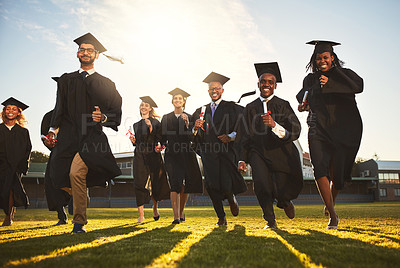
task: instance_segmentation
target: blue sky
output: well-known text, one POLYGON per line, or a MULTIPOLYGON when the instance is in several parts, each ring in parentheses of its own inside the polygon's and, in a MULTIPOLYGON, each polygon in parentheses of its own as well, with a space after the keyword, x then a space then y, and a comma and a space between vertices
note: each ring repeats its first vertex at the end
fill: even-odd
MULTIPOLYGON (((0 0, 0 78, 2 82, 0 101, 13 96, 31 106, 26 110, 33 149, 48 153, 39 138, 40 124, 43 115, 54 107, 56 84, 50 77, 77 70, 80 66, 76 56, 77 47, 71 40, 90 31, 99 39, 112 55, 124 58, 125 64, 110 61, 101 56, 95 65, 96 71, 112 79, 123 98, 123 121, 118 133, 107 131, 113 152, 125 152, 133 149, 125 134, 130 125, 139 119, 139 96, 151 95, 160 107, 157 112, 161 115, 172 111, 171 97, 166 93, 178 86, 193 95, 188 99, 186 110, 191 113, 198 107, 208 102, 207 85, 201 82, 212 70, 232 78, 225 86, 224 100, 237 100, 241 94, 256 89, 257 80, 253 63, 279 61, 284 83, 279 84, 275 94, 291 102, 293 109, 297 106, 295 96, 302 86, 302 81, 306 74, 305 66, 310 58, 313 48, 304 43, 314 39, 332 40, 343 43, 334 50, 346 65, 364 78, 364 92, 356 97, 364 124, 363 138, 358 156, 367 159, 377 153, 381 160, 400 160, 400 144, 397 137, 400 129, 397 123, 399 91, 397 65, 400 59, 398 31, 400 20, 396 13, 400 8, 400 1, 307 1, 218 0, 122 1, 107 0, 95 1, 74 1, 66 0, 38 1, 0 0)), ((304 151, 308 151, 306 113, 297 113, 304 126, 300 139, 304 151)), ((243 105, 253 100, 253 96, 242 100, 243 105)))

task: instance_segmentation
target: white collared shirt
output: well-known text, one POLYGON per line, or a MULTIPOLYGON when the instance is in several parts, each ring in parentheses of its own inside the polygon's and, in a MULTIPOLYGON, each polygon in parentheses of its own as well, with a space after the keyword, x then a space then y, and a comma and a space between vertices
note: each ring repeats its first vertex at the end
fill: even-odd
MULTIPOLYGON (((89 74, 87 76, 91 75, 95 73, 95 69, 93 67, 92 69, 85 71, 89 74)), ((78 72, 81 73, 84 71, 86 70, 83 70, 81 67, 78 72)))
MULTIPOLYGON (((288 131, 276 122, 275 123, 275 127, 272 128, 272 132, 281 139, 286 139, 289 135, 288 131)), ((267 101, 267 103, 274 97, 274 93, 267 98, 265 98, 261 96, 258 98, 262 101, 261 102, 267 101)))

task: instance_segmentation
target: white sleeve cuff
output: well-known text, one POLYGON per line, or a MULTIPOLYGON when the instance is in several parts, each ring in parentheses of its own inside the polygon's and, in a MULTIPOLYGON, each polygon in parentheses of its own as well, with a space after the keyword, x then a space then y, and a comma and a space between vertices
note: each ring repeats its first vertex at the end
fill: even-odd
POLYGON ((59 128, 56 129, 52 127, 50 127, 49 132, 51 132, 55 134, 57 137, 58 131, 59 133, 59 128))
POLYGON ((272 128, 273 133, 280 138, 283 139, 287 138, 288 134, 288 133, 285 128, 284 128, 276 122, 274 123, 276 124, 274 128, 272 128))
POLYGON ((102 124, 106 122, 107 122, 108 116, 107 118, 106 114, 104 114, 104 120, 101 121, 102 124))
POLYGON ((235 141, 235 140, 237 133, 234 131, 226 136, 230 137, 231 141, 235 141))

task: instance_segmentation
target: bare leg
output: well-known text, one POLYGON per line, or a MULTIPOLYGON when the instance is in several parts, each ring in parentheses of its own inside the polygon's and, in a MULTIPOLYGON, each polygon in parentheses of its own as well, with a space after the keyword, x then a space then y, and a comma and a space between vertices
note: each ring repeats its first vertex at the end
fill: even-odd
POLYGON ((13 203, 14 205, 13 198, 13 192, 14 191, 10 190, 9 198, 9 202, 8 213, 5 218, 3 222, 2 226, 11 226, 12 224, 12 222, 14 214, 13 208, 14 210, 13 203))
POLYGON ((180 203, 180 194, 179 194, 176 192, 171 192, 170 195, 172 210, 173 208, 174 220, 181 218, 179 217, 180 207, 179 209, 180 203))
POLYGON ((331 192, 333 200, 333 204, 335 205, 335 201, 338 194, 339 194, 339 190, 336 190, 333 183, 331 183, 331 192))
POLYGON ((142 205, 143 206, 139 206, 138 209, 139 217, 137 221, 137 223, 141 223, 143 222, 145 218, 144 217, 144 209, 143 211, 144 206, 142 205))
POLYGON ((330 216, 330 224, 333 225, 337 225, 337 216, 334 208, 334 204, 329 181, 327 177, 322 177, 316 180, 318 188, 320 195, 323 200, 328 211, 330 216))
POLYGON ((182 189, 180 195, 180 218, 184 220, 185 220, 185 218, 184 209, 189 195, 186 193, 184 193, 184 186, 183 184, 182 189))
POLYGON ((153 202, 153 216, 155 220, 158 220, 160 216, 158 209, 158 203, 152 196, 151 198, 153 202))

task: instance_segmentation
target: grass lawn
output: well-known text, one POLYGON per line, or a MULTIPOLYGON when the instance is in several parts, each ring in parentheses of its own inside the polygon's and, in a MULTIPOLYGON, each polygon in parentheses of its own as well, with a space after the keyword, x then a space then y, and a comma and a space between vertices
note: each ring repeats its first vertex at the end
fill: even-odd
POLYGON ((171 225, 173 218, 171 209, 160 209, 161 218, 157 222, 153 220, 151 209, 145 209, 145 222, 141 224, 135 223, 138 215, 136 208, 122 209, 88 209, 88 216, 87 234, 71 234, 72 225, 52 226, 57 222, 56 213, 41 209, 18 209, 14 223, 11 227, 0 227, 0 267, 97 267, 240 267, 400 267, 400 203, 337 204, 337 211, 340 221, 338 230, 326 230, 328 219, 324 217, 322 205, 296 205, 296 217, 292 221, 285 216, 283 210, 275 208, 278 226, 278 230, 262 230, 265 224, 260 207, 240 207, 239 217, 232 217, 226 207, 228 227, 215 227, 217 220, 212 207, 189 207, 186 211, 186 221, 178 225, 171 225))

